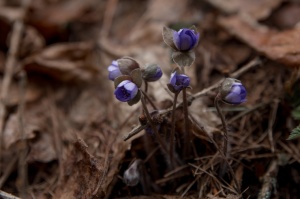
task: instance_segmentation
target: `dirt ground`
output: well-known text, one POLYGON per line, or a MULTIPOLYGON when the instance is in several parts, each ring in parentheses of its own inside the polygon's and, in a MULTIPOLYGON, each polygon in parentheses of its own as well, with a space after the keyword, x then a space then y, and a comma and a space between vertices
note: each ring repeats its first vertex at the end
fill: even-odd
POLYGON ((171 199, 179 198, 188 199, 196 198, 221 199, 255 198, 264 199, 300 199, 300 128, 298 128, 300 117, 300 1, 294 0, 108 0, 0 0, 0 196, 4 199, 29 198, 38 199, 88 199, 92 198, 171 199), (114 83, 108 79, 108 67, 112 61, 125 56, 133 57, 142 67, 148 64, 157 63, 164 73, 161 80, 148 84, 147 93, 154 106, 147 102, 146 107, 150 110, 152 119, 157 125, 157 133, 153 133, 150 127, 142 128, 144 122, 151 123, 140 102, 132 106, 117 100, 114 94, 114 83), (191 79, 191 89, 187 89, 188 114, 183 107, 183 95, 179 95, 176 110, 172 111, 174 96, 168 89, 170 74, 176 66, 171 57, 171 50, 164 42, 162 35, 164 26, 177 30, 193 26, 197 27, 201 39, 194 49, 195 60, 191 66, 185 68, 185 72, 191 79), (225 159, 222 145, 225 132, 214 104, 219 85, 226 76, 239 79, 247 90, 247 102, 236 106, 219 103, 227 121, 228 141, 228 155, 225 159), (174 149, 171 156, 168 149, 172 142, 174 149), (169 135, 173 128, 175 136, 169 135), (127 177, 125 171, 131 171, 127 177))

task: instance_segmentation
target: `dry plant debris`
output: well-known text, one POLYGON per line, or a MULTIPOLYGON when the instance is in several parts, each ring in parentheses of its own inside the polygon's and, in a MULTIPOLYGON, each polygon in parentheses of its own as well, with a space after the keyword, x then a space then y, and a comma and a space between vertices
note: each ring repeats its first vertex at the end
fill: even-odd
MULTIPOLYGON (((300 198, 300 143, 299 139, 300 101, 300 55, 299 2, 291 0, 208 0, 204 1, 188 0, 131 0, 108 0, 104 1, 90 0, 33 0, 2 0, 0 4, 0 198, 74 199, 109 198, 158 199, 193 198, 226 199, 249 198, 300 198), (114 85, 108 78, 107 68, 112 62, 124 56, 133 57, 142 66, 155 63, 161 68, 163 75, 159 80, 148 85, 146 102, 151 100, 153 104, 147 104, 146 108, 160 110, 151 112, 152 121, 160 125, 156 135, 149 135, 149 124, 140 102, 131 107, 114 99, 114 85), (178 63, 194 63, 185 69, 185 73, 190 79, 191 89, 186 91, 187 101, 179 94, 173 111, 174 94, 168 90, 166 85, 176 64, 170 59, 171 51, 163 41, 162 36, 163 26, 173 29, 190 28, 194 24, 200 34, 199 44, 192 48, 196 59, 178 63), (218 88, 225 77, 239 78, 247 91, 247 102, 237 106, 220 104, 228 126, 224 129, 213 102, 218 88), (226 131, 228 147, 225 154, 222 145, 226 131), (138 179, 130 179, 130 168, 135 169, 138 179), (172 131, 175 136, 171 147, 167 141, 172 131), (189 105, 188 112, 183 108, 185 103, 189 105), (174 155, 169 155, 169 148, 173 149, 174 155), (131 131, 136 135, 128 136, 131 131), (189 133, 188 139, 184 138, 189 133)), ((180 46, 175 46, 176 55, 181 62, 180 46)))

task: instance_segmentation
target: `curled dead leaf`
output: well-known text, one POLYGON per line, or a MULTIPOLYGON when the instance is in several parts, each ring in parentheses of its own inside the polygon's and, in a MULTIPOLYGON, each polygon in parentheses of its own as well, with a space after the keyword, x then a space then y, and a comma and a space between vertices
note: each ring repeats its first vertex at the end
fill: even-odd
POLYGON ((276 31, 250 20, 238 15, 227 17, 221 17, 218 22, 229 32, 242 40, 257 51, 265 55, 272 60, 277 61, 288 66, 300 66, 300 51, 299 47, 300 39, 300 29, 296 28, 288 30, 280 31, 276 31))
POLYGON ((59 44, 53 45, 47 48, 40 53, 31 57, 27 58, 24 62, 24 67, 27 72, 33 71, 45 74, 60 80, 63 81, 90 81, 97 75, 99 71, 95 65, 95 62, 93 54, 94 46, 92 43, 84 42, 79 43, 71 43, 59 44))

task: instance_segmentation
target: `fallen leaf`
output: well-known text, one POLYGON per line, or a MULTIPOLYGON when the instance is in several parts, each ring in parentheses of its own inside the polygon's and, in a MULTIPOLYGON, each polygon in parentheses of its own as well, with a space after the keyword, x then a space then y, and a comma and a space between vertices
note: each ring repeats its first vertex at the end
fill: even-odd
POLYGON ((227 17, 220 17, 219 22, 227 31, 236 36, 243 41, 253 48, 257 51, 265 55, 272 60, 277 61, 286 65, 295 67, 300 65, 300 51, 299 47, 300 37, 300 28, 295 28, 290 30, 278 31, 270 29, 267 27, 250 20, 238 15, 227 17))
POLYGON ((82 42, 80 43, 74 43, 58 44, 50 46, 38 54, 30 57, 24 60, 24 69, 29 72, 33 71, 45 74, 60 80, 63 81, 91 81, 97 75, 99 71, 95 65, 95 61, 93 56, 94 44, 86 42, 82 42))
POLYGON ((103 174, 103 163, 100 163, 100 161, 90 154, 87 150, 87 146, 82 139, 78 139, 75 143, 72 153, 67 161, 65 166, 67 169, 64 181, 64 186, 58 186, 54 193, 54 198, 61 199, 69 198, 84 199, 92 198, 94 190, 95 190, 97 185, 100 178, 103 174))
POLYGON ((49 135, 51 134, 47 132, 39 132, 37 133, 36 134, 36 139, 34 139, 29 142, 30 151, 27 157, 27 161, 30 162, 35 162, 35 161, 47 163, 57 159, 57 155, 54 146, 53 136, 49 135))
POLYGON ((279 6, 282 1, 283 0, 229 0, 225 1, 223 0, 208 0, 206 1, 210 3, 221 10, 227 13, 228 14, 238 13, 246 15, 248 15, 252 18, 256 20, 259 20, 264 19, 270 15, 273 9, 274 9, 279 6))
POLYGON ((35 132, 40 130, 38 126, 35 124, 31 122, 24 122, 24 135, 21 135, 19 123, 18 114, 14 114, 10 116, 7 122, 3 132, 3 140, 4 148, 8 149, 10 146, 19 141, 23 138, 26 139, 31 139, 35 137, 35 132))

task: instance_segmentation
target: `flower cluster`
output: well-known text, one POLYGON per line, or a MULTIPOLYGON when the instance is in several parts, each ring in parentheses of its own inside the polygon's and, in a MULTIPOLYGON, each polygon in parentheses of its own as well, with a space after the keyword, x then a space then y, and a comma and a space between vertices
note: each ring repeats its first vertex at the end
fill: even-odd
MULTIPOLYGON (((108 78, 114 82, 115 89, 114 94, 117 99, 122 102, 126 102, 130 105, 136 104, 141 100, 143 112, 139 118, 140 125, 132 130, 129 135, 132 135, 144 129, 146 134, 154 136, 158 138, 157 140, 165 154, 169 153, 169 161, 171 164, 176 162, 174 158, 176 150, 176 143, 174 143, 176 124, 175 113, 178 107, 177 98, 182 96, 182 104, 184 124, 183 145, 183 155, 188 154, 191 147, 188 143, 191 143, 192 139, 190 134, 188 106, 190 105, 187 95, 187 88, 190 88, 190 77, 185 74, 185 67, 191 66, 195 59, 195 55, 194 50, 199 42, 200 36, 195 27, 181 29, 177 31, 164 26, 163 33, 163 38, 165 42, 171 49, 171 57, 176 65, 170 74, 170 78, 167 87, 173 94, 173 104, 171 112, 171 121, 169 122, 162 113, 151 100, 151 96, 147 94, 148 83, 157 81, 163 76, 163 72, 160 66, 156 64, 149 64, 142 67, 137 61, 130 57, 124 57, 112 62, 108 69, 108 78), (169 136, 164 136, 164 140, 159 136, 164 131, 161 129, 171 129, 169 136), (147 103, 153 107, 153 111, 148 111, 147 103), (171 124, 171 128, 163 128, 167 125, 171 124), (164 144, 165 140, 168 145, 164 144)), ((226 122, 219 105, 220 101, 233 105, 237 105, 246 101, 247 91, 240 81, 232 78, 226 78, 219 87, 219 91, 215 98, 215 106, 219 114, 222 121, 224 132, 224 140, 223 147, 224 157, 228 157, 227 150, 227 127, 226 122)), ((135 160, 124 173, 123 178, 124 182, 129 186, 135 186, 142 181, 144 169, 142 160, 135 160)), ((130 138, 127 135, 126 140, 130 138)))
POLYGON ((130 57, 123 57, 123 58, 113 61, 112 62, 108 69, 109 74, 108 77, 110 80, 114 81, 115 87, 115 91, 114 93, 117 99, 122 102, 127 102, 130 106, 136 103, 140 100, 141 96, 140 88, 143 81, 150 82, 156 81, 160 79, 162 75, 162 70, 158 65, 154 64, 146 66, 145 69, 141 69, 139 63, 130 57))

